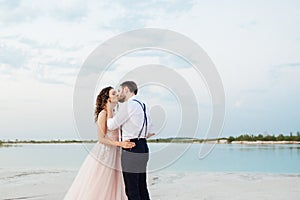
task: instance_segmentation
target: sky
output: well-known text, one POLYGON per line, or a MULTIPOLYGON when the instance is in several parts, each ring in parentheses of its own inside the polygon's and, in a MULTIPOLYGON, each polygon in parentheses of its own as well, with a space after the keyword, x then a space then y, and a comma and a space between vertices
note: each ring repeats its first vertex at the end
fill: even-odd
MULTIPOLYGON (((300 4, 298 0, 234 1, 178 1, 174 0, 166 1, 93 1, 74 0, 68 1, 0 0, 0 120, 0 139, 77 139, 86 134, 95 140, 96 136, 96 126, 92 123, 93 113, 90 122, 91 130, 87 133, 78 133, 73 112, 73 95, 77 76, 84 62, 94 49, 109 39, 124 32, 144 28, 156 28, 172 30, 186 36, 201 46, 214 63, 223 83, 226 100, 226 112, 221 136, 236 136, 242 134, 287 134, 300 131, 299 123, 300 115, 299 109, 300 95, 300 17, 298 13, 300 4)), ((117 59, 95 86, 95 95, 103 87, 108 85, 117 86, 121 77, 142 65, 149 64, 167 65, 183 76, 195 94, 199 113, 199 125, 195 137, 204 137, 210 123, 212 107, 210 96, 204 81, 196 76, 191 65, 181 58, 164 51, 148 50, 149 51, 133 52, 117 59)), ((157 85, 142 86, 139 94, 149 104, 158 133, 157 137, 175 137, 182 120, 180 115, 182 106, 168 88, 157 85)))

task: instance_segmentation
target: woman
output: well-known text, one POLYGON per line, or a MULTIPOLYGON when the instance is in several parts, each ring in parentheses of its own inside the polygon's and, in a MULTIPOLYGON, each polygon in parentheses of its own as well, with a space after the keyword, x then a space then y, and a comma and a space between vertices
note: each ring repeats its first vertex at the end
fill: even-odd
POLYGON ((108 101, 116 105, 118 101, 118 96, 115 90, 111 87, 103 88, 97 97, 95 113, 95 122, 97 123, 98 131, 98 142, 94 147, 85 160, 64 199, 69 200, 127 200, 125 192, 123 179, 121 171, 120 156, 120 151, 118 147, 131 148, 135 146, 135 143, 127 141, 121 142, 118 141, 118 130, 108 131, 106 126, 107 116, 106 107, 108 101))

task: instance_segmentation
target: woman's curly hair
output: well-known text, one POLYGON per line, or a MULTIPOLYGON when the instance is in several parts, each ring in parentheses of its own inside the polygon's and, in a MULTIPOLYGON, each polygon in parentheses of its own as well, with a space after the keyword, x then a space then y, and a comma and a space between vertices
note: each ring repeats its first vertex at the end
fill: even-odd
POLYGON ((108 99, 109 99, 109 91, 114 88, 110 86, 107 87, 102 89, 98 95, 96 101, 95 112, 94 114, 95 118, 95 122, 97 122, 98 116, 100 112, 104 109, 108 99))

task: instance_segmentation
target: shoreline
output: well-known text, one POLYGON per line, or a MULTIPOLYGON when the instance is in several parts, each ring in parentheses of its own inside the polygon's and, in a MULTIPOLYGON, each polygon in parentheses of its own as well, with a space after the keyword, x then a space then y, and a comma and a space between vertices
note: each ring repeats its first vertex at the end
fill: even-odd
POLYGON ((300 144, 300 141, 232 141, 231 144, 300 144))
MULTIPOLYGON (((148 143, 158 143, 156 144, 163 143, 175 143, 179 144, 183 143, 198 144, 300 144, 300 141, 233 141, 230 143, 226 141, 218 140, 213 140, 211 141, 205 141, 201 142, 193 141, 181 141, 163 142, 148 141, 148 143)), ((67 142, 61 141, 36 141, 34 142, 30 141, 26 142, 22 141, 20 142, 16 142, 8 141, 10 142, 3 141, 0 146, 1 148, 1 146, 6 147, 4 146, 18 145, 37 144, 93 144, 98 142, 96 141, 65 141, 67 142)))
MULTIPOLYGON (((230 199, 283 199, 295 199, 299 198, 299 190, 293 186, 300 184, 300 174, 282 174, 230 172, 184 172, 161 171, 148 174, 148 186, 152 199, 160 200, 169 199, 187 200, 194 199, 213 199, 217 200, 230 199)), ((45 168, 33 169, 12 169, 6 170, 2 168, 0 171, 0 181, 1 185, 0 192, 0 196, 4 199, 48 199, 54 200, 62 199, 70 186, 77 173, 77 170, 67 169, 49 169, 45 168)))

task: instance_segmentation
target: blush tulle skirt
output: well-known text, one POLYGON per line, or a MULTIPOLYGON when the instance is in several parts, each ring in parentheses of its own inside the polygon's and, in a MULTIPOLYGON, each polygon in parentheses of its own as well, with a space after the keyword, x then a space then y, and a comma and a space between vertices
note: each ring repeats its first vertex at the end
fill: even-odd
POLYGON ((121 170, 120 155, 120 150, 118 147, 106 145, 99 143, 97 143, 90 152, 81 167, 79 171, 67 193, 64 198, 64 200, 127 200, 124 183, 121 170))

